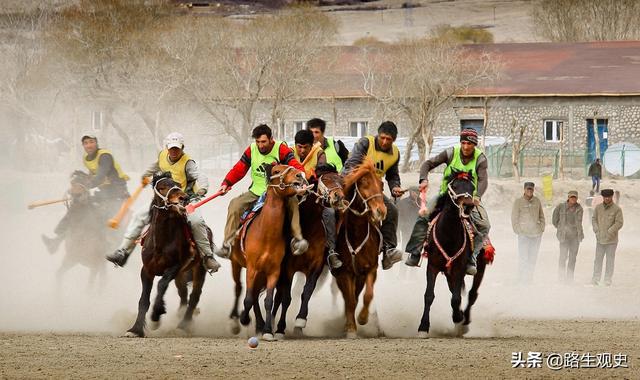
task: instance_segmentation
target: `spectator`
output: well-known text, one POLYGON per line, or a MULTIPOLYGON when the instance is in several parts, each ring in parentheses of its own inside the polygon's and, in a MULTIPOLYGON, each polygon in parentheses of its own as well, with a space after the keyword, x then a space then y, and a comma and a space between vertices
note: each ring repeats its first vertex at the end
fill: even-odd
POLYGON ((576 259, 580 243, 584 237, 582 223, 583 213, 583 209, 578 200, 578 192, 574 190, 568 192, 568 197, 567 201, 561 203, 556 206, 553 212, 552 223, 557 229, 556 235, 559 241, 559 246, 560 250, 559 257, 559 268, 558 277, 559 281, 573 282, 576 259))
POLYGON ((542 205, 538 197, 534 196, 534 183, 530 182, 525 182, 524 187, 524 195, 516 200, 513 205, 511 217, 513 230, 518 236, 519 265, 518 270, 519 282, 526 285, 532 282, 534 272, 542 234, 545 227, 545 220, 542 205))
POLYGON ((623 227, 623 214, 621 208, 613 202, 614 191, 611 189, 603 189, 601 193, 604 202, 595 207, 592 222, 593 230, 596 236, 597 241, 593 275, 592 280, 592 285, 597 286, 600 282, 603 264, 603 260, 606 256, 606 268, 604 278, 604 286, 611 286, 614 268, 615 254, 618 241, 618 231, 623 227))

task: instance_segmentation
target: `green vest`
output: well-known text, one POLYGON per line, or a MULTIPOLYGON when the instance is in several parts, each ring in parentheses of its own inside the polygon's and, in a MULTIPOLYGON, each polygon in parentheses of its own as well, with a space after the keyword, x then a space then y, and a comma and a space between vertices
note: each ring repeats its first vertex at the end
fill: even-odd
POLYGON ((267 180, 266 174, 261 166, 264 162, 270 164, 275 162, 279 162, 279 154, 280 146, 284 143, 280 141, 276 141, 271 151, 265 155, 260 152, 255 142, 251 144, 251 171, 252 185, 248 190, 257 196, 262 195, 267 189, 268 178, 267 180))
POLYGON ((476 167, 478 158, 482 153, 480 149, 474 147, 474 154, 473 159, 469 161, 466 165, 462 163, 461 159, 460 146, 458 145, 454 147, 452 160, 450 164, 446 167, 443 174, 443 178, 440 191, 440 194, 445 194, 448 190, 448 184, 447 180, 451 173, 453 169, 459 171, 466 172, 471 171, 473 180, 474 188, 474 196, 477 195, 478 180, 476 167))
POLYGON ((334 165, 339 173, 340 173, 343 167, 342 161, 336 150, 335 146, 335 142, 333 138, 326 138, 327 144, 327 148, 324 150, 326 158, 327 163, 334 165))

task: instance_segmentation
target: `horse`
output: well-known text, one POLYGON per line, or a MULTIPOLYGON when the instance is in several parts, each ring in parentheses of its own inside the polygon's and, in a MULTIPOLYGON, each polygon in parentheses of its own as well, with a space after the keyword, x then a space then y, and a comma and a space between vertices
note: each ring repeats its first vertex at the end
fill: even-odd
POLYGON ((276 332, 276 339, 283 339, 286 328, 286 314, 291 302, 291 286, 295 272, 303 272, 306 278, 303 291, 301 295, 301 306, 295 321, 295 335, 301 335, 307 321, 309 301, 316 287, 318 280, 324 269, 325 257, 325 230, 323 226, 322 214, 325 207, 331 207, 339 213, 344 207, 343 179, 337 172, 333 166, 319 166, 316 171, 318 177, 317 192, 312 192, 300 205, 300 220, 303 234, 309 242, 308 250, 302 256, 294 256, 289 253, 285 255, 282 265, 281 277, 278 284, 273 313, 274 319, 280 303, 282 305, 282 309, 276 332))
POLYGON ((93 286, 98 278, 100 286, 104 285, 105 273, 105 265, 104 256, 107 240, 105 218, 100 218, 103 214, 100 207, 96 205, 89 191, 90 175, 81 171, 74 171, 71 176, 70 187, 67 192, 69 199, 66 203, 68 210, 67 216, 69 225, 65 237, 65 255, 61 264, 56 273, 57 284, 60 285, 64 274, 70 269, 79 264, 86 267, 90 270, 89 279, 89 285, 93 286))
POLYGON ((427 338, 430 326, 429 314, 431 305, 435 297, 434 292, 436 278, 439 272, 443 272, 446 277, 449 288, 452 294, 451 305, 453 311, 452 316, 457 336, 461 336, 468 332, 471 308, 478 298, 478 290, 483 278, 486 266, 486 261, 482 252, 477 257, 477 272, 473 279, 473 283, 468 295, 468 304, 463 313, 461 309, 461 293, 464 287, 467 261, 473 249, 473 228, 469 219, 469 211, 474 206, 473 199, 474 186, 471 172, 461 172, 453 171, 448 180, 448 187, 447 192, 439 197, 434 210, 429 216, 430 224, 423 253, 427 258, 428 265, 426 270, 427 286, 424 296, 424 310, 418 330, 418 337, 427 338))
POLYGON ((126 333, 125 337, 144 337, 145 317, 150 305, 150 295, 153 285, 153 281, 156 276, 161 277, 157 285, 157 292, 151 316, 153 330, 159 326, 161 315, 166 313, 164 295, 170 282, 174 280, 181 300, 181 307, 187 306, 178 328, 187 331, 191 324, 194 311, 199 301, 205 279, 206 270, 191 238, 191 232, 187 220, 185 204, 188 200, 187 194, 183 192, 178 184, 171 179, 170 172, 154 176, 152 183, 154 197, 150 207, 150 223, 147 235, 143 239, 142 255, 143 266, 140 273, 142 285, 142 292, 139 300, 137 317, 135 323, 126 333), (192 281, 192 293, 188 295, 187 283, 192 281))
POLYGON ((375 168, 372 162, 368 160, 350 170, 344 177, 344 192, 349 200, 348 208, 344 215, 337 241, 337 250, 343 263, 342 267, 334 271, 337 282, 345 302, 345 330, 348 338, 356 338, 357 327, 355 321, 355 311, 360 293, 366 287, 363 299, 363 307, 358 316, 358 323, 364 326, 368 321, 370 304, 373 298, 373 287, 376 279, 379 254, 382 248, 382 236, 378 227, 385 218, 387 210, 383 200, 383 194, 382 183, 375 173, 375 168))
POLYGON ((269 341, 274 340, 273 331, 273 318, 272 313, 274 301, 274 292, 280 276, 281 266, 285 251, 284 230, 287 198, 306 191, 307 182, 302 171, 286 165, 278 165, 262 164, 268 181, 265 201, 260 213, 256 215, 246 229, 245 234, 235 241, 231 251, 232 271, 235 284, 235 301, 230 317, 232 321, 232 331, 237 334, 238 303, 242 287, 240 279, 240 272, 242 267, 246 267, 246 291, 243 303, 244 308, 239 317, 241 325, 247 326, 250 322, 249 312, 253 307, 256 318, 256 330, 263 332, 263 339, 269 341), (266 295, 264 304, 266 311, 266 321, 263 322, 258 301, 260 292, 266 286, 266 295))

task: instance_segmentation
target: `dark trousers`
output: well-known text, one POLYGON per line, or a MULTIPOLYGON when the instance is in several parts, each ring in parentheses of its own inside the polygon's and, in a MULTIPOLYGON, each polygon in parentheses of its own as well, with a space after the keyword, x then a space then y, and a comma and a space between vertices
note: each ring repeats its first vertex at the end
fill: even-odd
POLYGON ((596 243, 596 251, 594 263, 594 270, 593 274, 592 281, 596 282, 600 281, 602 272, 603 260, 606 256, 606 266, 604 278, 605 283, 609 283, 611 282, 614 270, 615 252, 617 247, 617 243, 609 244, 604 244, 596 243))
POLYGON ((560 243, 560 249, 558 266, 558 277, 560 281, 566 280, 567 281, 573 281, 577 254, 579 249, 580 242, 577 238, 575 239, 570 239, 560 243))
POLYGON ((336 223, 335 210, 330 207, 325 207, 322 212, 322 216, 323 226, 325 231, 326 241, 326 246, 329 251, 335 250, 336 240, 336 223))
POLYGON ((397 247, 397 237, 398 215, 398 211, 396 207, 390 199, 386 196, 384 196, 384 203, 387 209, 387 214, 385 220, 382 222, 381 231, 383 238, 383 248, 385 251, 388 249, 397 247))

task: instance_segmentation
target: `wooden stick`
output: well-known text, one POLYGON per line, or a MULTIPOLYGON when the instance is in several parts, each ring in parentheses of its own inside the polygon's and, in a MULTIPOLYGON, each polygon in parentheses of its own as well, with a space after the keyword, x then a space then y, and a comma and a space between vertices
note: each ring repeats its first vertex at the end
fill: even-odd
POLYGON ((121 207, 116 215, 108 221, 108 226, 114 229, 118 228, 119 224, 124 217, 131 206, 135 201, 144 188, 149 182, 146 177, 145 180, 138 187, 128 199, 124 201, 121 207))
POLYGON ((65 197, 65 198, 53 200, 49 200, 37 201, 31 203, 26 207, 30 210, 35 208, 43 206, 53 204, 65 202, 70 200, 70 198, 65 197))

